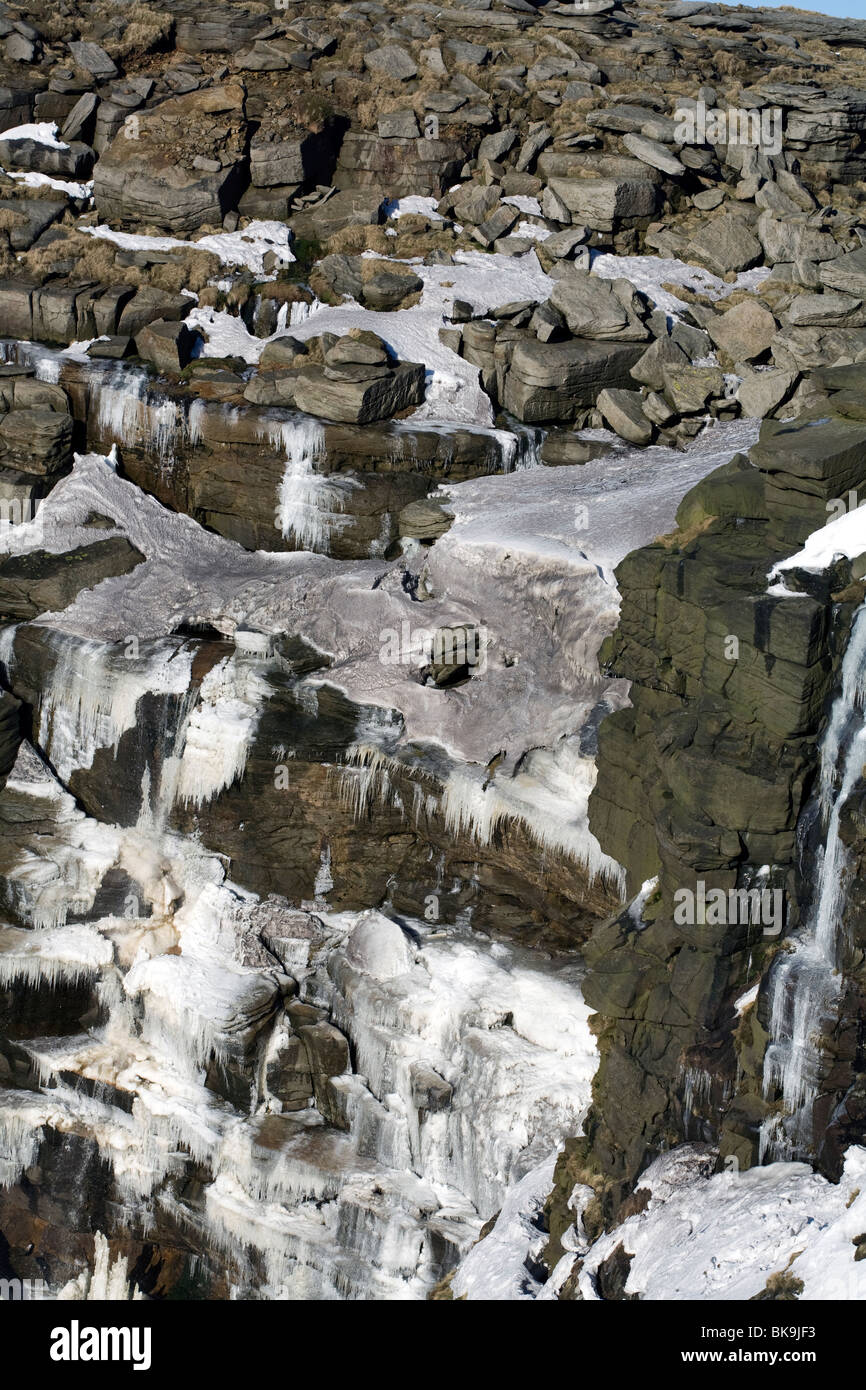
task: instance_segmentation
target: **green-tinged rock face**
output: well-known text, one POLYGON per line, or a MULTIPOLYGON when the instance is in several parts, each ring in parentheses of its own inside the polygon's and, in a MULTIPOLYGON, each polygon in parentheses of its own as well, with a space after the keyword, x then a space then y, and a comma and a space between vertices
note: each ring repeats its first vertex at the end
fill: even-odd
MULTIPOLYGON (((866 456, 862 424, 832 418, 766 423, 750 460, 740 454, 708 476, 684 498, 677 513, 678 531, 626 557, 616 571, 622 599, 619 627, 601 649, 606 670, 631 680, 631 707, 607 717, 599 731, 598 779, 590 800, 590 825, 605 850, 625 865, 629 897, 644 887, 643 907, 597 928, 587 948, 586 1000, 596 1009, 601 1060, 580 1160, 599 1188, 603 1221, 611 1221, 648 1161, 672 1144, 698 1139, 721 1145, 721 1158, 746 1167, 758 1161, 758 1133, 770 1110, 761 1082, 768 1024, 764 989, 754 1001, 745 991, 766 979, 768 965, 801 910, 797 826, 815 781, 818 742, 859 589, 844 561, 797 598, 768 595, 768 571, 809 529, 808 520, 778 499, 789 496, 819 505, 830 490, 860 482, 866 456), (762 864, 778 897, 748 893, 762 864)), ((849 1085, 851 1115, 857 1113, 849 1043, 829 1043, 840 1090, 849 1085)), ((846 1123, 834 1121, 821 1160, 832 1170, 846 1123)), ((849 374, 827 384, 848 385, 849 374)))
POLYGON ((128 573, 145 559, 125 537, 114 537, 59 554, 37 551, 21 556, 8 557, 0 562, 0 617, 12 622, 27 621, 47 611, 60 611, 67 607, 80 592, 114 576, 128 573))

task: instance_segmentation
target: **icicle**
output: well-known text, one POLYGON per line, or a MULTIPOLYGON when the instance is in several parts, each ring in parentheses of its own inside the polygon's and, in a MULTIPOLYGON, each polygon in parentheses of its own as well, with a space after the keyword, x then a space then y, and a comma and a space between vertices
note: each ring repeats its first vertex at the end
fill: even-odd
POLYGON ((581 755, 576 741, 563 740, 554 750, 536 750, 526 758, 518 775, 485 780, 481 770, 457 767, 448 778, 442 800, 446 826, 453 834, 467 837, 482 845, 490 845, 497 831, 511 823, 519 823, 543 848, 557 855, 567 854, 586 871, 591 883, 600 877, 618 892, 624 889, 624 869, 603 852, 588 824, 587 806, 596 775, 595 760, 581 755))
POLYGON ((826 833, 823 847, 819 850, 814 898, 803 932, 792 951, 779 957, 772 974, 770 1040, 764 1060, 764 1096, 779 1088, 786 1118, 770 1117, 761 1130, 761 1153, 787 1157, 807 1151, 812 1141, 811 1106, 818 1093, 822 1058, 820 1039, 822 1026, 832 1013, 843 982, 839 970, 839 947, 847 890, 848 854, 840 835, 841 813, 866 763, 866 721, 863 714, 866 695, 866 606, 858 609, 842 664, 841 692, 835 700, 821 746, 818 809, 826 833))
MULTIPOLYGON (((301 300, 296 301, 291 304, 288 323, 291 328, 300 326, 304 323, 323 307, 322 303, 315 297, 313 302, 309 304, 301 300)), ((278 331, 282 331, 279 324, 278 319, 278 331)), ((281 312, 286 307, 282 306, 281 312)))
POLYGON ((314 885, 314 897, 317 901, 325 899, 334 886, 331 870, 331 848, 327 843, 322 847, 319 866, 314 885))
POLYGON ((284 453, 287 463, 278 494, 277 522, 283 536, 294 540, 301 548, 326 554, 331 536, 346 525, 349 518, 339 515, 344 510, 347 497, 356 485, 353 480, 332 478, 315 471, 315 460, 325 453, 325 437, 322 425, 311 417, 299 417, 292 420, 266 419, 261 426, 259 435, 284 453))
POLYGON ((23 1172, 35 1162, 42 1136, 41 1126, 47 1121, 49 1112, 46 1101, 33 1093, 24 1091, 3 1091, 3 1103, 0 1107, 0 1189, 14 1186, 19 1180, 23 1172))
POLYGON ((75 768, 91 767, 96 749, 110 747, 116 757, 123 734, 135 726, 139 701, 146 693, 184 695, 190 683, 192 650, 184 650, 182 643, 167 638, 153 644, 145 657, 125 656, 123 644, 113 645, 56 634, 51 637, 56 656, 41 703, 39 721, 39 739, 64 782, 75 768))
POLYGON ((169 398, 150 397, 148 376, 142 371, 118 365, 109 372, 105 381, 100 380, 94 387, 97 427, 101 437, 107 436, 119 445, 138 445, 155 454, 162 465, 169 467, 174 463, 177 434, 177 403, 169 398))
POLYGON ((14 647, 17 631, 17 624, 0 628, 0 676, 7 687, 11 684, 14 672, 14 647))
POLYGON ((113 957, 112 944, 91 927, 76 924, 33 931, 7 927, 0 928, 0 988, 6 988, 16 983, 45 986, 51 990, 61 984, 73 985, 92 980, 111 964, 113 957))
POLYGON ((92 1270, 86 1270, 64 1286, 57 1295, 58 1301, 139 1301, 143 1299, 141 1291, 130 1282, 128 1274, 128 1257, 119 1255, 112 1262, 109 1242, 104 1235, 97 1231, 94 1237, 94 1262, 92 1270))
POLYGON ((368 816, 375 805, 382 805, 389 799, 391 788, 389 773, 399 767, 399 762, 373 743, 356 743, 346 750, 343 762, 333 775, 339 778, 338 793, 341 805, 351 812, 354 820, 358 821, 368 816))
POLYGON ((242 778, 262 707, 270 693, 270 685, 249 664, 233 655, 224 658, 208 673, 202 682, 198 701, 189 714, 183 735, 181 756, 172 765, 170 775, 174 782, 173 794, 166 784, 160 799, 167 804, 168 796, 184 805, 200 806, 242 778))

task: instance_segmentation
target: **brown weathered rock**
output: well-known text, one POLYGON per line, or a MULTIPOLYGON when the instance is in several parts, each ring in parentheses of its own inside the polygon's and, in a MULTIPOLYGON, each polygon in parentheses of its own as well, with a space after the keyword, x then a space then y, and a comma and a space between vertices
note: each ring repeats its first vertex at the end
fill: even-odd
POLYGON ((238 199, 245 133, 244 90, 237 82, 174 97, 145 112, 137 113, 123 126, 99 160, 95 175, 94 200, 101 219, 116 223, 153 223, 179 236, 187 236, 204 223, 218 223, 238 199), (203 172, 193 161, 213 148, 220 162, 216 172, 203 172), (221 139, 213 136, 221 127, 227 133, 221 139))
POLYGON ((178 375, 191 359, 199 335, 190 330, 184 322, 157 319, 138 331, 136 335, 136 348, 139 356, 150 363, 159 371, 178 375))

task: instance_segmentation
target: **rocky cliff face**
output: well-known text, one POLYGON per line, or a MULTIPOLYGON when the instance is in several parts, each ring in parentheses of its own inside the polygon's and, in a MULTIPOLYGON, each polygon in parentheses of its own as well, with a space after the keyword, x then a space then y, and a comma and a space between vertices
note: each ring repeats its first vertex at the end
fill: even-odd
MULTIPOLYGON (((567 1196, 580 1171, 592 1172, 600 1200, 595 1221, 615 1219, 652 1158, 679 1143, 697 1140, 717 1146, 720 1163, 750 1167, 775 1149, 810 1157, 835 1177, 858 1112, 861 1018, 857 890, 842 857, 834 866, 837 928, 842 940, 843 996, 812 1020, 822 1031, 807 1097, 806 1140, 798 1143, 787 1097, 768 1055, 790 1031, 793 996, 807 984, 787 963, 793 944, 810 931, 827 831, 814 804, 824 775, 821 752, 843 697, 843 660, 863 598, 863 559, 839 559, 816 574, 792 570, 796 597, 768 588, 767 573, 827 515, 827 501, 863 484, 865 439, 857 419, 817 412, 780 429, 765 425, 759 444, 707 477, 680 504, 677 530, 627 557, 616 574, 624 598, 619 626, 600 654, 607 669, 631 679, 630 707, 606 718, 599 732, 599 778, 590 802, 590 822, 602 845, 627 868, 631 907, 595 932, 587 950, 586 999, 596 1010, 601 1059, 586 1134, 560 1162, 559 1193, 567 1196), (743 890, 767 893, 766 912, 748 909, 743 890)), ((844 802, 845 842, 857 856, 857 792, 844 802)), ((572 1223, 555 1196, 552 1235, 572 1223)))
MULTIPOLYGON (((657 1290, 640 1257, 681 1188, 714 1202, 728 1177, 780 1158, 779 1202, 856 1225, 864 1104, 863 697, 866 290, 863 24, 795 12, 649 0, 474 0, 464 7, 355 3, 121 5, 0 3, 0 1273, 78 1295, 123 1270, 145 1296, 233 1298, 630 1297, 657 1290)), ((749 1297, 809 1245, 798 1226, 741 1276, 749 1297)))

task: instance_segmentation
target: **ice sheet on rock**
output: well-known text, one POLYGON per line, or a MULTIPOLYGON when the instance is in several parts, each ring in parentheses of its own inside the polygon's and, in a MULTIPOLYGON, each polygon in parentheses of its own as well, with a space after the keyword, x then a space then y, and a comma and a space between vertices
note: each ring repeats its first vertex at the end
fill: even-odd
POLYGON ((38 1152, 42 1126, 56 1119, 59 1108, 51 1099, 36 1092, 3 1089, 0 1107, 0 1189, 15 1186, 22 1174, 34 1161, 38 1152))
POLYGON ((136 726, 139 701, 147 694, 182 696, 189 688, 193 649, 181 639, 163 638, 142 657, 136 650, 119 649, 112 644, 85 641, 56 632, 50 638, 55 657, 40 705, 38 737, 62 780, 67 781, 73 769, 91 767, 96 749, 111 747, 116 758, 122 735, 136 726))
POLYGON ((343 514, 350 495, 358 486, 355 480, 331 476, 317 471, 317 460, 323 459, 326 453, 324 428, 319 421, 307 416, 289 420, 276 419, 264 421, 263 434, 274 447, 279 447, 286 457, 286 467, 279 489, 276 510, 276 521, 284 537, 291 538, 303 549, 327 553, 331 538, 347 524, 349 518, 343 514))
POLYGON ((0 355, 5 362, 12 362, 32 368, 37 380, 55 384, 59 381, 64 361, 69 359, 93 366, 93 360, 87 356, 87 350, 94 341, 104 341, 107 335, 102 335, 99 339, 76 340, 62 348, 51 348, 39 343, 22 340, 8 340, 0 343, 0 355))
MULTIPOLYGON (((866 1151, 856 1146, 847 1151, 842 1181, 833 1185, 805 1164, 783 1163, 709 1176, 715 1156, 694 1146, 683 1146, 656 1160, 639 1180, 653 1195, 645 1211, 629 1218, 580 1254, 579 1288, 584 1299, 598 1300, 594 1279, 600 1264, 620 1242, 633 1257, 625 1291, 647 1300, 748 1300, 761 1291, 771 1275, 784 1271, 804 1283, 801 1302, 819 1299, 862 1300, 866 1295, 866 1269, 856 1260, 854 1238, 866 1228, 866 1151)), ((574 1256, 566 1256, 541 1295, 555 1297, 555 1287, 574 1265, 574 1256)))
MULTIPOLYGON (((845 513, 809 535, 801 550, 774 565, 768 576, 771 583, 776 580, 788 570, 798 568, 813 573, 819 573, 830 565, 835 558, 844 557, 852 560, 866 553, 866 506, 862 505, 845 513)), ((776 584, 772 592, 787 596, 788 591, 776 584)))
POLYGON ((555 1154, 526 1174, 507 1194, 492 1231, 469 1251, 455 1273, 451 1286, 455 1298, 471 1301, 515 1301, 536 1298, 544 1283, 531 1272, 542 1268, 541 1255, 549 1237, 543 1222, 544 1205, 554 1187, 555 1154))
POLYGON ((61 983, 74 985, 86 980, 91 980, 112 961, 113 955, 111 945, 94 927, 84 924, 73 924, 39 931, 0 926, 0 988, 7 988, 16 983, 36 984, 43 983, 50 989, 61 983))
POLYGON ((357 1095, 351 1108, 353 1132, 376 1136, 376 1143, 434 1183, 443 1183, 466 1194, 484 1218, 497 1210, 509 1186, 568 1135, 579 1132, 596 1063, 595 1041, 586 1023, 590 1012, 581 995, 579 969, 547 962, 528 950, 492 945, 457 929, 435 932, 421 922, 410 924, 415 941, 399 946, 394 923, 373 910, 359 914, 323 914, 324 922, 347 931, 346 947, 331 954, 325 979, 309 982, 310 995, 328 1000, 336 1023, 351 1039, 357 1070, 365 1077, 369 1093, 357 1095), (427 1113, 420 1124, 413 1095, 413 1076, 418 1068, 435 1072, 454 1088, 448 1108, 427 1113))
POLYGON ((665 286, 671 284, 683 286, 712 299, 723 299, 737 290, 752 290, 772 273, 768 267, 739 273, 734 283, 729 283, 700 266, 686 263, 678 259, 644 255, 623 256, 603 253, 593 256, 591 272, 605 279, 625 278, 638 290, 644 293, 657 308, 676 318, 688 309, 688 304, 665 286))
POLYGON ((104 223, 94 227, 82 226, 78 229, 97 238, 110 241, 122 249, 162 251, 176 249, 209 251, 225 264, 248 269, 258 276, 264 274, 263 257, 272 250, 284 265, 296 260, 290 249, 292 234, 290 228, 282 222, 265 220, 253 220, 241 231, 208 234, 193 241, 186 241, 167 236, 155 236, 117 231, 104 223))
POLYGON ((154 454, 166 467, 173 463, 175 445, 178 433, 178 402, 168 397, 159 398, 152 392, 150 379, 143 370, 118 365, 98 377, 94 385, 92 400, 100 435, 110 437, 116 444, 130 447, 139 444, 154 454))
MULTIPOLYGON (((543 849, 555 857, 566 855, 584 868, 590 883, 600 878, 620 890, 624 885, 623 869, 603 851, 588 825, 588 803, 597 775, 594 757, 581 754, 580 738, 563 738, 550 749, 534 749, 524 758, 511 776, 486 777, 478 772, 458 769, 451 773, 446 785, 443 805, 446 827, 456 836, 466 836, 484 846, 491 843, 497 830, 512 822, 521 823, 543 849)), ((610 708, 620 703, 612 696, 610 708)))
POLYGON ((519 544, 522 550, 560 564, 567 560, 597 567, 607 584, 612 582, 614 568, 627 553, 673 527, 676 509, 686 492, 736 452, 748 449, 758 438, 759 422, 747 419, 709 426, 684 452, 659 446, 641 449, 623 448, 579 466, 522 471, 517 481, 496 474, 448 487, 449 511, 455 512, 455 523, 430 553, 437 559, 454 546, 469 543, 481 550, 505 550, 519 544))
MULTIPOLYGON (((145 924, 108 919, 90 928, 38 934, 65 946, 65 958, 87 957, 95 942, 106 984, 120 972, 124 989, 107 994, 109 1022, 92 1034, 23 1044, 50 1094, 6 1097, 0 1107, 0 1181, 14 1182, 38 1154, 39 1125, 92 1137, 126 1200, 146 1227, 155 1201, 210 1246, 231 1254, 243 1297, 261 1279, 243 1249, 255 1249, 267 1272, 262 1297, 422 1298, 440 1273, 442 1242, 459 1254, 477 1237, 481 1216, 496 1210, 506 1189, 578 1126, 587 1102, 596 1055, 576 972, 524 952, 412 922, 408 932, 376 912, 319 919, 265 905, 228 883, 216 857, 182 837, 161 835, 150 850, 175 877, 175 887, 145 924), (332 995, 336 1021, 347 1029, 368 1074, 338 1077, 351 1127, 347 1134, 324 1126, 318 1112, 240 1114, 201 1085, 201 1069, 210 1056, 240 1055, 279 1002, 282 975, 257 938, 263 924, 278 936, 317 937, 309 997, 332 995), (419 1122, 413 1090, 418 1067, 432 1068, 455 1088, 451 1107, 419 1122), (184 1174, 184 1152, 210 1172, 202 1214, 173 1204, 171 1182, 184 1174), (100 1082, 134 1096, 131 1112, 116 1107, 100 1082), (67 1083, 73 1073, 97 1083, 92 1095, 67 1083), (124 1001, 132 995, 141 1007, 132 1012, 124 1001)), ((39 798, 44 778, 18 779, 0 797, 1 808, 11 795, 39 798)), ((147 840, 136 829, 111 832, 140 853, 147 840)))
POLYGON ((209 671, 201 683, 198 698, 182 730, 183 746, 176 769, 171 774, 175 781, 172 799, 184 805, 201 806, 242 777, 262 707, 271 691, 268 683, 258 674, 254 664, 236 655, 224 658, 209 671))
POLYGON ((658 888, 659 878, 656 876, 643 882, 639 892, 629 905, 628 912, 629 919, 639 931, 644 925, 643 918, 643 911, 648 901, 658 888))
POLYGON ((86 947, 85 939, 70 927, 70 937, 55 937, 49 929, 62 927, 68 916, 90 911, 103 876, 120 858, 120 838, 116 830, 90 819, 77 807, 73 798, 59 786, 27 743, 21 745, 0 805, 0 830, 10 839, 18 818, 38 829, 38 838, 32 845, 25 841, 14 858, 4 858, 2 899, 17 917, 46 937, 47 956, 51 954, 51 941, 66 942, 80 954, 86 947))
POLYGON ((39 534, 25 544, 25 527, 15 528, 17 547, 60 551, 93 539, 82 523, 92 510, 110 515, 147 559, 136 570, 81 594, 65 613, 38 620, 74 633, 148 637, 185 622, 209 622, 229 634, 239 622, 267 631, 295 631, 334 657, 328 680, 359 702, 402 712, 406 738, 444 746, 451 757, 483 767, 504 749, 494 794, 517 798, 549 844, 560 844, 582 817, 589 778, 566 748, 546 764, 539 753, 520 785, 501 786, 525 753, 576 736, 602 700, 622 702, 624 686, 601 680, 595 661, 599 643, 616 622, 618 597, 611 583, 613 568, 628 551, 672 527, 676 506, 689 487, 756 437, 754 422, 737 422, 711 428, 687 450, 625 450, 579 467, 531 470, 473 480, 447 490, 456 523, 427 553, 427 586, 433 596, 419 606, 402 584, 406 561, 339 562, 305 553, 251 554, 147 497, 95 454, 80 457, 42 505, 39 534), (417 670, 437 628, 464 623, 484 628, 487 664, 464 687, 444 691, 418 683, 417 670), (550 820, 565 777, 576 784, 561 832, 550 820), (394 633, 401 652, 394 660, 394 633))
POLYGON ((225 959, 217 958, 210 962, 185 955, 171 956, 165 954, 134 965, 125 978, 124 985, 130 997, 147 997, 142 1037, 182 1072, 204 1067, 212 1056, 222 1059, 230 1055, 232 1042, 243 1042, 244 1035, 265 1019, 273 1009, 276 992, 276 982, 256 972, 241 970, 225 959))

